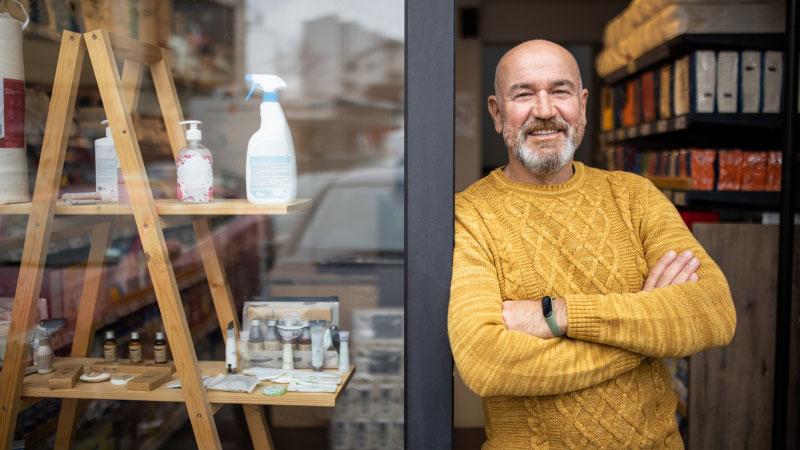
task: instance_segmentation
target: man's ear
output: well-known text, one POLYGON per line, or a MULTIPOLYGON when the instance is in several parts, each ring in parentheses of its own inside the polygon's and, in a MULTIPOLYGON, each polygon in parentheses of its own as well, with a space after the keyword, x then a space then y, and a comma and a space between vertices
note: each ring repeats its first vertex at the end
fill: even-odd
POLYGON ((584 112, 584 117, 586 114, 586 109, 588 98, 589 92, 586 88, 581 91, 581 99, 580 99, 583 112, 584 112))
POLYGON ((502 123, 500 115, 500 108, 497 99, 495 95, 490 95, 487 101, 487 105, 489 112, 492 117, 494 123, 495 129, 498 134, 502 134, 502 123))

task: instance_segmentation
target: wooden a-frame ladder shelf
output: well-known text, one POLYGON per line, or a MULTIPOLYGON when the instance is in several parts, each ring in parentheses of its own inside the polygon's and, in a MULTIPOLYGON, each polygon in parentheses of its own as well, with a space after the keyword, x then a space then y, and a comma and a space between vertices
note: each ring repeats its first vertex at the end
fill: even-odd
MULTIPOLYGON (((285 214, 305 208, 311 202, 302 200, 286 205, 252 205, 243 200, 224 200, 202 205, 179 204, 173 200, 153 200, 132 119, 136 108, 144 65, 149 66, 173 155, 186 145, 180 122, 183 118, 170 69, 167 50, 132 39, 113 36, 100 29, 83 34, 65 31, 62 35, 54 83, 32 203, 0 206, 0 214, 25 214, 29 217, 0 382, 0 449, 9 449, 19 411, 44 397, 63 397, 54 448, 67 449, 71 445, 81 400, 103 398, 125 400, 184 402, 199 449, 221 449, 221 444, 213 416, 222 404, 242 404, 253 444, 256 449, 272 449, 272 443, 261 404, 333 406, 344 384, 333 394, 287 394, 283 397, 207 392, 201 381, 201 372, 221 373, 222 362, 198 362, 165 241, 161 216, 183 215, 191 217, 200 254, 220 327, 224 330, 230 322, 239 327, 230 288, 217 252, 206 216, 223 215, 285 214), (163 387, 149 393, 114 389, 119 386, 77 386, 72 389, 56 390, 42 389, 46 375, 24 376, 28 347, 26 337, 33 324, 55 214, 74 215, 133 215, 182 389, 167 392, 163 387), (122 172, 131 200, 130 205, 108 205, 68 206, 57 201, 65 157, 68 134, 73 117, 79 77, 87 49, 117 150, 122 172), (116 63, 115 54, 124 60, 121 78, 116 63)), ((93 323, 113 217, 93 225, 70 358, 57 358, 55 364, 86 362, 93 337, 93 323)))

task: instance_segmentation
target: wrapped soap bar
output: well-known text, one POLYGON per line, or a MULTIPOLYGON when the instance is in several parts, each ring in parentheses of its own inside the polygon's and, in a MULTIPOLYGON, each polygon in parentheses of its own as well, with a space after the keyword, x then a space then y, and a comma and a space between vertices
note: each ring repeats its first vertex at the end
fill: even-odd
POLYGON ((782 152, 778 151, 768 151, 765 185, 766 191, 780 191, 781 189, 782 152))
POLYGON ((742 179, 741 190, 746 191, 764 191, 766 187, 767 157, 767 153, 758 151, 746 151, 743 156, 742 175, 742 179))
POLYGON ((697 190, 713 190, 714 186, 714 165, 717 153, 714 149, 691 149, 690 152, 691 161, 690 174, 692 181, 692 189, 697 190))
POLYGON ((737 191, 741 189, 742 175, 742 168, 743 152, 740 150, 723 150, 719 152, 719 176, 717 186, 717 190, 722 191, 737 191))

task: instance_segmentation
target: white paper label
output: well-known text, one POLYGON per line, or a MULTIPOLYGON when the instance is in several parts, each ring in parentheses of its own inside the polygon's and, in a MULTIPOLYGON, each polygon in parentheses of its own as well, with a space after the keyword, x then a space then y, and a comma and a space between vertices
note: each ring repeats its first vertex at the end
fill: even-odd
POLYGON ((248 162, 250 169, 250 184, 249 189, 252 195, 257 199, 261 199, 282 198, 288 196, 292 175, 292 162, 290 156, 286 155, 279 155, 277 156, 251 156, 248 162))

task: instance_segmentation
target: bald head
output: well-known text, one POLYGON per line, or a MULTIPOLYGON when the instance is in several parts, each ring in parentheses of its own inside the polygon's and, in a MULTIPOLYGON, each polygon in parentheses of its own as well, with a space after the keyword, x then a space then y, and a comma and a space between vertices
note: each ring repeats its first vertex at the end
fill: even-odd
POLYGON ((531 40, 522 43, 507 51, 501 58, 496 67, 494 82, 495 97, 501 99, 501 93, 507 79, 509 71, 513 70, 520 64, 528 65, 534 67, 554 62, 561 65, 566 71, 565 75, 575 80, 579 90, 583 87, 579 67, 575 58, 566 48, 553 42, 545 40, 531 40))

